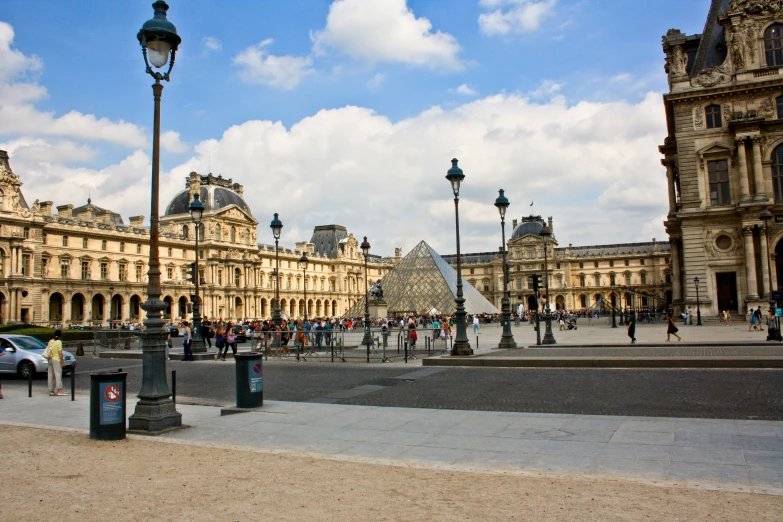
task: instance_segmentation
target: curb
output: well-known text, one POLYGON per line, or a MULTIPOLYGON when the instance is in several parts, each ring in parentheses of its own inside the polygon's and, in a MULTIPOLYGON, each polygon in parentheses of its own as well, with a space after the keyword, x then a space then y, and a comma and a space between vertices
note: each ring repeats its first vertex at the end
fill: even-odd
POLYGON ((693 368, 697 369, 714 368, 734 369, 739 368, 746 369, 753 368, 760 369, 783 368, 783 357, 770 356, 702 357, 684 357, 560 357, 556 358, 544 357, 506 358, 501 357, 483 358, 472 357, 464 358, 451 357, 437 358, 426 358, 422 360, 423 366, 477 367, 532 368, 677 368, 682 369, 693 368))

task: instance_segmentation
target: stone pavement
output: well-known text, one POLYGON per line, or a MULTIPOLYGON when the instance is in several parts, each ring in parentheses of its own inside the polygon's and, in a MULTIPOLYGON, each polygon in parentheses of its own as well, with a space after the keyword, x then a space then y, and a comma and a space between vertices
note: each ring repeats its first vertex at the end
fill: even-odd
MULTIPOLYGON (((449 469, 523 473, 529 471, 612 476, 664 483, 671 481, 695 487, 783 495, 783 422, 769 421, 626 417, 417 409, 269 401, 257 412, 221 416, 218 407, 177 405, 185 423, 191 427, 152 440, 199 445, 232 445, 260 451, 304 453, 331 459, 393 463, 449 469)), ((75 429, 87 434, 89 425, 89 400, 86 394, 79 395, 76 401, 40 394, 28 399, 24 389, 9 386, 0 405, 0 424, 75 429)), ((136 398, 128 397, 128 414, 132 413, 136 398)))

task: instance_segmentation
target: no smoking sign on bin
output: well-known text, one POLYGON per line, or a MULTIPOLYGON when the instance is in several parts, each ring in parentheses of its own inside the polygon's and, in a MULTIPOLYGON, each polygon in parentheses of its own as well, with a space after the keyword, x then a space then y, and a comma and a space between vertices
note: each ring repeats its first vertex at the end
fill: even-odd
POLYGON ((248 365, 249 371, 248 375, 249 389, 250 393, 257 393, 263 391, 262 375, 262 361, 255 361, 252 365, 248 365))

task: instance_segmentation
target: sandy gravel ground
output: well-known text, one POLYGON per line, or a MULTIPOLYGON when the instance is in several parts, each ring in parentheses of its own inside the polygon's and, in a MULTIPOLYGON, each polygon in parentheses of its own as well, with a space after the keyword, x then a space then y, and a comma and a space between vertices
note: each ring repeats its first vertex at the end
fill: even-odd
POLYGON ((557 475, 484 474, 342 461, 234 449, 212 448, 135 439, 118 442, 97 442, 80 433, 0 426, 0 471, 2 494, 0 520, 111 520, 246 521, 257 520, 338 521, 401 520, 528 520, 543 521, 674 520, 779 521, 783 518, 783 497, 660 486, 624 480, 557 475))

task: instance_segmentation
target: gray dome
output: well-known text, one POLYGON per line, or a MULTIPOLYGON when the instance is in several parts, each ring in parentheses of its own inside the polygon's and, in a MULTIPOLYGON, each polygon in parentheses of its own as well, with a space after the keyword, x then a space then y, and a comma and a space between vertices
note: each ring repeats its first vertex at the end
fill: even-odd
MULTIPOLYGON (((236 205, 249 214, 252 215, 249 207, 245 200, 237 193, 229 189, 213 185, 202 185, 200 188, 200 199, 204 206, 204 211, 218 210, 232 205, 236 205)), ((191 201, 189 188, 178 193, 170 202, 166 208, 165 213, 166 216, 189 213, 189 206, 191 201)))
POLYGON ((512 235, 512 239, 520 238, 526 235, 540 235, 540 232, 543 226, 543 223, 538 221, 531 221, 523 222, 517 226, 514 230, 512 235))

